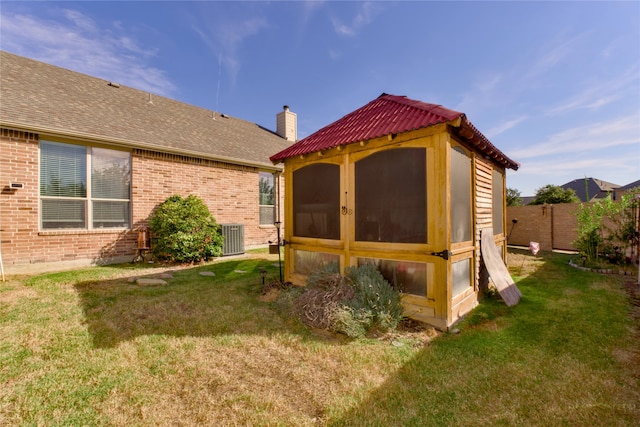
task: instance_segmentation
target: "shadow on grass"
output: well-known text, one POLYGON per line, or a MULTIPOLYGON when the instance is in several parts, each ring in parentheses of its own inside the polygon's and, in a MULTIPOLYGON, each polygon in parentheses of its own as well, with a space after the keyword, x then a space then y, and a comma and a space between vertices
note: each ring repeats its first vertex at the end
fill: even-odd
POLYGON ((628 345, 629 323, 624 314, 629 303, 619 291, 616 280, 572 269, 566 265, 568 258, 548 253, 534 272, 518 281, 523 297, 519 305, 510 308, 493 297, 486 298, 459 326, 460 334, 446 334, 436 340, 387 378, 383 384, 345 413, 331 420, 331 426, 551 425, 631 425, 640 418, 640 388, 637 381, 627 379, 634 361, 620 364, 615 361, 615 348, 623 348, 628 345))
POLYGON ((136 277, 163 279, 167 284, 139 284, 126 277, 110 280, 83 281, 75 285, 75 290, 80 297, 85 319, 95 347, 100 348, 113 347, 124 341, 147 335, 156 335, 204 337, 214 337, 232 334, 272 334, 295 331, 304 334, 305 330, 294 321, 279 315, 270 304, 259 300, 262 281, 258 270, 263 267, 267 272, 266 280, 275 280, 279 274, 277 262, 266 259, 240 259, 218 262, 202 266, 172 271, 169 277, 157 274, 136 277))

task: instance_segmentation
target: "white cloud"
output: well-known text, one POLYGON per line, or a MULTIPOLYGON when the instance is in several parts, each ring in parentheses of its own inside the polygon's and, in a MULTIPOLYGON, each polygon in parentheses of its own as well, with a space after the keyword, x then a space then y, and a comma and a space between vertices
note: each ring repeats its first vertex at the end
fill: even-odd
POLYGON ((531 145, 521 150, 511 151, 509 155, 519 159, 529 159, 553 154, 586 152, 627 145, 640 144, 640 125, 637 115, 633 114, 619 119, 570 128, 552 135, 545 141, 536 145, 531 145))
POLYGON ((350 23, 345 23, 339 18, 335 16, 332 19, 334 30, 337 34, 347 36, 355 36, 366 26, 373 22, 374 17, 381 11, 381 4, 367 1, 359 4, 358 10, 350 23))
POLYGON ((576 50, 575 45, 587 35, 583 33, 567 39, 563 39, 559 36, 557 40, 550 41, 541 51, 545 52, 529 65, 528 70, 522 77, 526 81, 535 78, 547 72, 556 66, 576 50))
POLYGON ((219 58, 221 63, 230 75, 232 81, 235 81, 242 65, 240 53, 241 46, 247 38, 254 36, 264 29, 269 27, 267 20, 261 17, 250 18, 240 22, 226 22, 219 25, 204 25, 196 24, 192 25, 193 30, 197 33, 206 46, 219 58))
POLYGON ((620 155, 601 156, 588 158, 579 158, 575 156, 552 156, 524 161, 517 171, 507 171, 507 187, 519 189, 523 196, 532 196, 538 188, 548 184, 557 185, 562 185, 573 180, 588 177, 592 177, 621 185, 625 185, 638 179, 640 170, 637 160, 638 156, 620 155))
POLYGON ((112 28, 101 28, 89 17, 75 10, 60 10, 60 20, 49 20, 33 15, 8 12, 5 7, 0 13, 0 31, 3 49, 27 57, 83 73, 102 78, 161 95, 170 96, 176 89, 164 71, 150 65, 147 60, 155 55, 155 50, 145 49, 122 27, 114 24, 112 28))
POLYGON ((500 73, 497 73, 479 77, 477 82, 473 85, 472 89, 462 95, 462 100, 458 103, 454 109, 466 113, 470 115, 474 115, 474 112, 485 108, 487 104, 495 102, 498 100, 498 94, 503 86, 504 84, 504 76, 500 73))
POLYGON ((620 74, 606 80, 595 82, 585 82, 586 87, 582 92, 575 95, 566 101, 549 109, 546 113, 549 115, 568 112, 581 109, 596 110, 628 95, 631 88, 635 86, 635 90, 637 90, 637 84, 640 79, 640 71, 638 66, 636 65, 620 74))
POLYGON ((491 139, 505 132, 510 129, 514 128, 527 119, 527 116, 521 116, 504 122, 492 128, 483 133, 490 139, 491 139))
POLYGON ((584 38, 586 34, 579 34, 568 38, 564 36, 557 36, 547 42, 526 55, 523 60, 509 63, 508 68, 480 70, 472 87, 466 92, 462 94, 462 98, 456 109, 475 116, 475 112, 481 112, 491 107, 502 107, 513 104, 515 100, 524 99, 524 94, 531 94, 547 74, 573 54, 577 44, 584 38))

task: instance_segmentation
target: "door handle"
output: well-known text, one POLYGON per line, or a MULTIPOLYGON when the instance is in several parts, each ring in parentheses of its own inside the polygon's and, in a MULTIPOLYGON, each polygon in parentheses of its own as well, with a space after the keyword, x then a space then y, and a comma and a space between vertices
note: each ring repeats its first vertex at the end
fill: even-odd
POLYGON ((452 254, 450 253, 452 252, 447 249, 444 250, 439 252, 431 252, 431 255, 440 257, 444 259, 445 260, 449 260, 452 254))

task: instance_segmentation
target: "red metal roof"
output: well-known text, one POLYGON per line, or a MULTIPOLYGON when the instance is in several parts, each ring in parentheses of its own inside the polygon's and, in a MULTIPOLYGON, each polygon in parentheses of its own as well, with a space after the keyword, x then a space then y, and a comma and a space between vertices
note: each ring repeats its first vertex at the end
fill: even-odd
POLYGON ((440 105, 426 103, 410 99, 405 96, 396 96, 383 93, 381 96, 294 144, 269 158, 272 162, 277 163, 292 157, 322 151, 340 146, 393 134, 397 134, 431 126, 436 124, 451 122, 461 117, 460 128, 467 130, 466 138, 479 150, 505 166, 516 170, 519 165, 502 153, 468 121, 463 113, 448 109, 440 105))

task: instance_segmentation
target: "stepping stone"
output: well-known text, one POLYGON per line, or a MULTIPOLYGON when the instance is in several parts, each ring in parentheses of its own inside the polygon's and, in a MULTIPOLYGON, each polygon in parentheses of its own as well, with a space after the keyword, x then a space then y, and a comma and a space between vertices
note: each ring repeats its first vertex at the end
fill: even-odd
POLYGON ((170 273, 162 273, 157 276, 158 278, 167 279, 172 279, 173 277, 174 276, 170 273))
POLYGON ((133 276, 135 277, 130 277, 126 280, 130 283, 136 282, 138 279, 138 277, 137 277, 133 276))
POLYGON ((164 280, 160 279, 148 278, 142 278, 137 280, 138 285, 163 285, 168 283, 164 280))
POLYGON ((244 274, 242 273, 246 273, 246 271, 244 270, 234 270, 234 272, 244 274))
POLYGON ((200 272, 199 275, 204 276, 208 276, 212 277, 215 276, 215 273, 210 271, 202 271, 204 272, 200 272))

